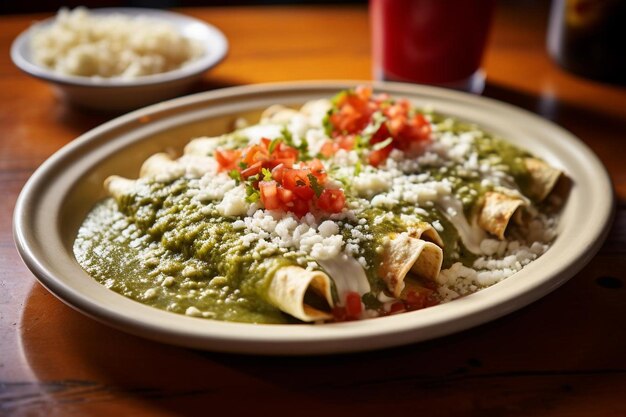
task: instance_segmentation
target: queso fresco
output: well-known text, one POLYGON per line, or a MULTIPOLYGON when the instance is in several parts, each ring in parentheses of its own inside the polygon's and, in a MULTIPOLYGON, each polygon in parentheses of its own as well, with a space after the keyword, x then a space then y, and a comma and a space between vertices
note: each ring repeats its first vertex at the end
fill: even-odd
POLYGON ((361 86, 326 99, 309 102, 298 110, 273 105, 263 113, 260 122, 217 137, 192 139, 178 159, 164 153, 154 155, 144 162, 138 179, 109 176, 104 185, 111 197, 99 203, 86 218, 73 245, 77 261, 95 279, 112 290, 147 305, 190 316, 229 321, 260 323, 332 322, 370 318, 421 309, 467 295, 505 279, 544 253, 554 239, 560 200, 552 191, 562 173, 534 156, 472 125, 426 110, 417 110, 406 100, 373 93, 369 87, 361 86))

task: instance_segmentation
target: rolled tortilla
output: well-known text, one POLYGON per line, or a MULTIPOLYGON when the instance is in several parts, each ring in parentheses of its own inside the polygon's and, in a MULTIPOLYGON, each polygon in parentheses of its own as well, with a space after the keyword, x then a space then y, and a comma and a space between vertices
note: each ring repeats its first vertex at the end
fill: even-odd
POLYGON ((306 303, 305 296, 308 292, 319 297, 328 304, 329 309, 334 306, 331 290, 331 280, 326 274, 320 271, 309 271, 297 266, 289 266, 280 268, 276 271, 269 286, 267 296, 270 303, 284 312, 303 321, 308 322, 331 319, 332 317, 329 311, 323 311, 312 306, 306 303))
POLYGON ((113 198, 118 199, 124 196, 132 194, 136 186, 136 180, 128 179, 117 175, 113 175, 106 178, 104 182, 104 188, 113 198))
POLYGON ((185 154, 177 159, 173 159, 172 156, 166 153, 157 153, 145 160, 140 169, 140 178, 149 179, 159 182, 167 183, 184 176, 192 178, 199 178, 208 173, 213 174, 217 174, 218 170, 217 162, 212 158, 206 156, 195 154, 185 154))
POLYGON ((485 195, 483 205, 478 218, 479 226, 488 232, 503 240, 508 225, 511 219, 521 206, 522 207, 527 204, 520 198, 511 196, 498 192, 489 191, 485 195))
POLYGON ((416 239, 420 239, 435 243, 438 246, 442 248, 444 247, 443 241, 436 229, 430 224, 426 222, 421 222, 417 224, 410 225, 407 230, 409 236, 416 239))
POLYGON ((529 191, 530 196, 540 201, 544 200, 551 192, 553 190, 562 174, 561 170, 552 167, 543 161, 535 158, 525 158, 524 164, 531 178, 531 182, 529 191))
POLYGON ((147 178, 162 182, 167 182, 182 177, 185 173, 185 167, 176 160, 174 160, 168 153, 157 153, 145 160, 140 169, 140 173, 139 174, 140 178, 147 178))
POLYGON ((264 110, 261 116, 261 123, 284 124, 289 123, 294 116, 299 114, 298 110, 293 109, 280 105, 272 105, 264 110))
POLYGON ((204 156, 211 155, 220 145, 220 141, 221 137, 202 137, 196 138, 187 143, 184 149, 184 154, 189 155, 195 155, 204 156))
POLYGON ((411 272, 422 278, 433 280, 437 277, 441 269, 443 258, 443 252, 441 248, 433 243, 411 237, 408 233, 402 233, 389 236, 389 240, 385 243, 383 259, 380 272, 382 278, 385 282, 390 292, 396 297, 400 296, 405 285, 405 279, 407 274, 411 272))

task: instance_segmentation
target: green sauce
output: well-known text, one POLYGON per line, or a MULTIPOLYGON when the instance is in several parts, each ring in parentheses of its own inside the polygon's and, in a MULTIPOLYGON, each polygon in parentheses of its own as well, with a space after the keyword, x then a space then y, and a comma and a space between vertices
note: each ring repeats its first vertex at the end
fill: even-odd
MULTIPOLYGON (((228 321, 259 323, 287 323, 297 321, 283 313, 267 301, 267 290, 276 269, 288 265, 308 266, 314 260, 306 254, 290 251, 260 255, 242 242, 242 231, 232 226, 237 217, 219 217, 214 204, 205 204, 194 200, 192 190, 198 187, 198 180, 182 178, 168 183, 141 181, 132 194, 100 202, 88 216, 79 231, 74 247, 77 260, 90 275, 107 287, 129 298, 154 307, 177 313, 228 321)), ((420 207, 402 202, 391 209, 392 217, 384 216, 390 211, 372 207, 357 212, 359 219, 365 219, 364 223, 345 220, 338 222, 344 243, 354 239, 354 230, 372 237, 359 242, 360 250, 354 257, 363 256, 368 266, 365 270, 372 292, 362 298, 368 308, 378 308, 377 294, 386 289, 376 267, 381 264, 383 240, 390 234, 405 232, 410 225, 402 220, 402 215, 411 216, 419 221, 440 224, 439 232, 444 244, 444 269, 459 261, 470 266, 477 257, 464 247, 455 228, 435 204, 420 207)), ((448 163, 441 166, 421 166, 418 174, 427 174, 430 180, 446 180, 450 182, 453 196, 462 202, 465 214, 470 218, 476 214, 484 193, 491 190, 475 171, 465 171, 459 164, 448 163)), ((517 187, 524 193, 529 187, 529 175, 522 160, 529 153, 480 131, 471 146, 478 156, 478 162, 502 167, 514 180, 517 187)), ((476 127, 436 115, 431 115, 439 132, 448 131, 457 134, 477 131, 476 127)), ((234 134, 234 143, 239 144, 243 139, 234 134)))
POLYGON ((109 288, 132 299, 157 308, 183 314, 191 307, 196 308, 199 316, 229 321, 261 323, 285 323, 294 321, 264 300, 272 270, 281 265, 293 264, 288 258, 271 258, 255 261, 250 251, 239 244, 230 224, 201 220, 191 205, 177 204, 165 198, 161 208, 157 209, 151 205, 129 204, 128 200, 120 204, 122 210, 135 213, 127 219, 119 210, 115 200, 107 199, 95 207, 83 224, 74 245, 74 251, 78 261, 92 277, 109 288), (147 225, 146 218, 156 219, 152 226, 147 225))

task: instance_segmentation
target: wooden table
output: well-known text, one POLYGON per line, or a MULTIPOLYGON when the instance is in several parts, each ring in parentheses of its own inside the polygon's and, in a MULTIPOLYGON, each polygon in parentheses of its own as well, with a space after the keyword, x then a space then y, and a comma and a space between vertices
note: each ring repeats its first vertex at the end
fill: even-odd
MULTIPOLYGON (((41 287, 19 259, 11 235, 11 215, 19 190, 37 166, 62 145, 111 117, 74 110, 56 100, 48 86, 19 72, 9 60, 9 46, 15 36, 40 16, 0 16, 0 361, 0 415, 99 416, 143 416, 208 415, 222 409, 223 415, 269 414, 306 416, 339 415, 397 415, 398 411, 418 416, 626 416, 626 141, 626 89, 577 78, 556 67, 545 54, 544 39, 547 10, 507 5, 498 10, 485 62, 488 75, 487 95, 534 111, 574 132, 601 157, 612 177, 617 198, 617 215, 606 244, 586 268, 557 291, 514 314, 462 333, 421 344, 370 353, 330 357, 296 358, 248 357, 197 351, 158 344, 116 331, 73 311, 41 287)), ((370 57, 367 11, 364 6, 340 7, 293 7, 189 9, 182 11, 221 27, 231 41, 231 51, 225 62, 205 76, 204 89, 270 81, 316 79, 370 79, 370 57)))

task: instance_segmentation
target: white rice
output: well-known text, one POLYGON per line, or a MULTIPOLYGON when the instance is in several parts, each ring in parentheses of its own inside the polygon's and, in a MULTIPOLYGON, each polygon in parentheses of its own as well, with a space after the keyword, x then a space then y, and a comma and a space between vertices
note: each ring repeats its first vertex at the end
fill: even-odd
POLYGON ((37 31, 32 37, 31 45, 35 62, 64 75, 95 77, 119 77, 129 79, 174 70, 198 58, 203 52, 202 45, 182 35, 171 24, 143 16, 131 17, 119 14, 100 16, 92 14, 85 8, 80 7, 70 11, 64 8, 59 11, 53 24, 37 31))

